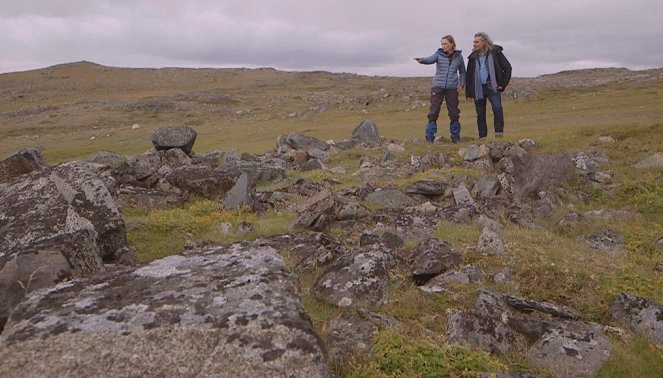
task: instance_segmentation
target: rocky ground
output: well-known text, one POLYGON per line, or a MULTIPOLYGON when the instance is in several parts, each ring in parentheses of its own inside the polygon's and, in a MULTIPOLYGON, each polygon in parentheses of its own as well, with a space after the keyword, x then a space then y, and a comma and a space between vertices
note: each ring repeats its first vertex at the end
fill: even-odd
MULTIPOLYGON (((325 377, 351 373, 371 357, 381 333, 411 333, 412 323, 392 315, 398 280, 429 298, 446 298, 462 293, 471 300, 435 314, 445 326, 442 330, 421 324, 421 337, 490 354, 495 361, 520 360, 526 368, 510 372, 509 363, 488 370, 467 366, 449 375, 499 373, 508 376, 590 377, 596 375, 614 354, 616 341, 628 343, 633 334, 658 349, 663 347, 663 307, 656 300, 624 292, 613 298, 603 318, 589 320, 585 308, 575 308, 573 299, 518 296, 518 266, 507 266, 488 273, 482 261, 517 254, 518 245, 504 240, 506 226, 534 233, 553 224, 558 230, 618 219, 641 219, 643 215, 628 209, 603 209, 577 213, 569 204, 588 195, 578 187, 609 193, 613 189, 614 173, 602 168, 609 157, 600 151, 542 153, 533 139, 472 144, 450 153, 429 150, 425 155, 407 155, 402 145, 384 140, 374 122, 365 119, 346 140, 327 142, 296 132, 278 138, 274 152, 258 155, 219 151, 203 154, 191 152, 198 134, 192 127, 160 128, 151 136, 154 149, 142 155, 124 156, 103 150, 87 160, 48 166, 38 150, 23 150, 0 162, 1 243, 0 248, 0 355, 2 376, 278 376, 325 377), (291 233, 220 245, 208 240, 189 240, 185 252, 137 265, 135 249, 128 243, 121 209, 135 207, 150 211, 173 208, 198 197, 222 202, 226 210, 238 209, 263 214, 269 211, 294 214, 291 233), (460 248, 438 235, 445 224, 480 230, 472 249, 460 248), (301 301, 303 291, 310 292, 321 305, 339 312, 321 326, 301 301), (354 172, 329 165, 330 156, 349 150, 361 157, 354 172), (286 180, 290 172, 324 172, 331 178, 286 180), (256 190, 257 183, 283 182, 277 189, 256 190), (409 178, 405 187, 385 183, 409 178), (337 185, 350 174, 355 184, 337 185)), ((622 232, 607 226, 578 237, 582 247, 616 259, 628 252, 622 232)), ((660 170, 663 166, 660 152, 634 165, 633 169, 660 170)), ((663 250, 663 235, 651 242, 663 250)))

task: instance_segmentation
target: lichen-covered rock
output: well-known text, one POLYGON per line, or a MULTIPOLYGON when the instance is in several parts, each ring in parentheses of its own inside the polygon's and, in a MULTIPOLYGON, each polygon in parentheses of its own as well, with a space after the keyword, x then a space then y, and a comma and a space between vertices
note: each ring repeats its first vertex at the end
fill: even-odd
POLYGON ((126 234, 123 220, 107 188, 97 175, 101 166, 90 163, 71 162, 33 172, 16 179, 0 187, 0 218, 3 224, 0 246, 0 255, 6 255, 19 246, 26 245, 58 235, 89 229, 95 231, 99 249, 104 260, 111 261, 117 257, 117 251, 126 246, 126 234))
POLYGON ((369 355, 373 347, 375 338, 378 336, 378 329, 374 323, 364 318, 352 311, 335 318, 330 321, 327 328, 328 335, 325 341, 331 362, 335 365, 340 367, 344 370, 349 370, 355 360, 365 358, 369 355))
POLYGON ((462 255, 454 250, 448 242, 439 240, 434 238, 429 239, 420 243, 413 251, 409 258, 413 278, 418 285, 422 285, 432 278, 450 269, 457 267, 462 261, 462 255))
POLYGON ((321 345, 299 300, 297 279, 289 273, 282 259, 274 248, 255 243, 247 245, 210 246, 192 250, 138 267, 114 272, 86 279, 62 283, 52 289, 35 292, 14 311, 2 335, 0 343, 0 375, 5 377, 22 376, 64 376, 78 377, 101 376, 108 377, 131 376, 181 376, 185 377, 212 376, 253 377, 259 376, 300 377, 331 377, 321 345))
POLYGON ((638 333, 654 344, 663 347, 663 306, 652 301, 625 293, 621 293, 615 300, 608 311, 608 315, 612 321, 628 326, 629 328, 638 333))
POLYGON ((389 279, 388 271, 393 261, 391 253, 379 244, 373 244, 356 251, 352 251, 340 257, 325 270, 316 281, 312 290, 315 296, 324 301, 337 306, 342 307, 365 305, 383 305, 387 303, 389 293, 388 288, 389 279))
POLYGON ((0 162, 0 182, 6 182, 14 178, 27 173, 46 167, 46 163, 41 153, 38 149, 30 148, 23 149, 1 161, 0 162))
POLYGON ((371 120, 364 120, 353 130, 352 135, 352 139, 365 143, 371 146, 376 146, 382 144, 382 139, 379 135, 378 129, 375 123, 371 120))
POLYGON ((447 337, 451 343, 459 344, 472 349, 480 349, 504 356, 508 355, 517 351, 517 341, 516 334, 498 319, 481 315, 473 312, 467 312, 453 311, 449 317, 449 323, 447 337))
POLYGON ((553 378, 588 377, 594 377, 610 356, 611 344, 598 326, 590 327, 584 331, 576 332, 566 329, 553 329, 545 334, 527 351, 526 356, 529 363, 538 368, 549 369, 553 378))
POLYGON ((481 253, 489 255, 503 255, 507 253, 507 251, 503 243, 498 234, 494 231, 487 227, 484 227, 480 236, 477 246, 477 250, 481 253))
POLYGON ((205 166, 183 166, 175 169, 165 178, 171 185, 192 194, 196 194, 206 198, 213 199, 223 198, 228 191, 233 188, 241 172, 228 172, 205 166))
POLYGON ((522 157, 512 158, 513 168, 513 181, 512 194, 517 201, 524 202, 529 199, 535 199, 539 192, 546 191, 565 185, 575 173, 575 167, 568 152, 560 152, 562 153, 534 155, 528 154, 522 157))
POLYGON ((174 148, 178 148, 182 150, 187 154, 190 154, 196 139, 197 134, 195 130, 187 126, 183 126, 179 127, 165 127, 156 129, 152 136, 152 143, 156 150, 166 150, 174 148))
POLYGON ((336 203, 333 192, 328 189, 324 189, 303 201, 302 203, 298 204, 296 209, 299 214, 298 218, 294 221, 294 228, 311 228, 317 231, 319 231, 327 227, 330 223, 334 221, 336 217, 335 213, 336 203))

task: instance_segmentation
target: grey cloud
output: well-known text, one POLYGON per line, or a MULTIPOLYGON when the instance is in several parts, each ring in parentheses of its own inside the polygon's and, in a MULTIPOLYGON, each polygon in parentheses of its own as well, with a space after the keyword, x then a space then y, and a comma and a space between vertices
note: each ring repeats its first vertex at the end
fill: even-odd
POLYGON ((663 33, 657 22, 658 4, 652 0, 641 0, 624 3, 597 0, 546 2, 511 0, 496 2, 469 0, 452 5, 438 1, 281 0, 277 2, 228 0, 220 2, 162 0, 146 1, 75 0, 52 2, 26 0, 0 7, 0 42, 4 51, 0 59, 0 72, 39 68, 54 64, 84 59, 108 65, 154 67, 178 65, 195 67, 268 66, 282 69, 339 71, 404 76, 432 76, 431 67, 414 64, 411 58, 430 54, 439 47, 439 38, 445 34, 453 34, 466 57, 470 53, 472 35, 479 30, 487 31, 505 50, 514 67, 514 76, 528 76, 590 66, 620 66, 636 69, 662 66, 663 46, 653 41, 662 39, 663 33))

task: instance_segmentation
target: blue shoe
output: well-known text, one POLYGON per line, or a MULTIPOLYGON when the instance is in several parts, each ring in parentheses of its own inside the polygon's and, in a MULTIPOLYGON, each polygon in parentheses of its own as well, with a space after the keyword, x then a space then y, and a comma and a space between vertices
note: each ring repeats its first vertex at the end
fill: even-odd
POLYGON ((458 144, 460 140, 460 136, 461 126, 459 121, 452 121, 450 124, 450 129, 451 139, 454 143, 458 144))
POLYGON ((425 131, 426 137, 426 141, 429 143, 433 143, 435 139, 435 134, 437 131, 437 126, 435 122, 429 122, 426 127, 425 131))

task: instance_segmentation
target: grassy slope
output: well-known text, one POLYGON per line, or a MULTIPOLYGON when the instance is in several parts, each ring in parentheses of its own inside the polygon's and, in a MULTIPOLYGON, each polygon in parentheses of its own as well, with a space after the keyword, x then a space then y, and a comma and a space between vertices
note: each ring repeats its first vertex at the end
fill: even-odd
MULTIPOLYGON (((21 80, 33 80, 33 88, 0 76, 0 92, 4 100, 0 105, 0 154, 6 155, 28 145, 41 144, 49 162, 84 158, 103 148, 125 154, 141 153, 150 147, 150 136, 155 127, 190 124, 199 132, 196 152, 233 149, 261 153, 274 147, 277 135, 297 131, 323 139, 347 139, 356 125, 366 117, 375 120, 382 136, 406 142, 407 156, 433 150, 455 154, 454 146, 410 143, 415 137, 421 139, 427 107, 427 79, 392 79, 359 77, 348 75, 278 73, 269 69, 258 73, 239 70, 126 71, 85 65, 64 67, 85 72, 74 84, 65 77, 79 73, 62 71, 25 73, 21 80), (209 105, 198 101, 175 101, 175 95, 204 92, 225 94, 233 100, 209 105), (164 111, 132 110, 130 103, 171 103, 175 106, 164 111), (322 103, 333 104, 329 110, 306 117, 289 117, 289 113, 302 111, 322 103), (52 106, 58 108, 24 116, 7 116, 8 112, 52 106), (380 99, 380 87, 392 96, 361 106, 362 98, 380 99), (143 125, 139 130, 129 130, 133 122, 143 125), (30 142, 23 135, 41 135, 30 142), (237 115, 237 111, 250 110, 247 115, 237 115)), ((663 150, 663 107, 657 97, 663 84, 660 80, 633 84, 617 83, 595 87, 547 90, 530 99, 505 102, 507 139, 534 138, 542 151, 603 151, 611 158, 601 169, 613 172, 616 185, 613 196, 578 182, 574 188, 590 194, 586 201, 568 197, 564 202, 580 212, 595 209, 633 209, 643 214, 642 220, 601 222, 591 226, 553 231, 554 220, 549 222, 547 231, 531 232, 507 225, 502 235, 511 253, 503 257, 484 257, 474 251, 479 232, 475 226, 443 223, 435 236, 450 241, 455 248, 466 252, 466 261, 484 269, 489 277, 507 265, 513 268, 520 286, 487 284, 493 290, 571 305, 581 311, 586 321, 602 321, 609 304, 621 290, 663 302, 663 275, 651 269, 663 256, 654 243, 663 236, 663 190, 661 170, 636 171, 630 167, 639 160, 663 150), (624 234, 628 252, 614 259, 595 253, 577 241, 577 236, 608 225, 624 234), (601 135, 610 135, 618 141, 612 145, 596 143, 601 135)), ((484 354, 449 349, 442 338, 431 341, 421 329, 425 327, 443 335, 446 327, 445 309, 470 306, 474 298, 472 288, 445 295, 424 294, 412 285, 406 272, 392 272, 392 293, 389 305, 374 309, 396 317, 407 325, 401 336, 383 332, 373 358, 359 363, 351 376, 425 376, 429 369, 416 362, 423 358, 437 366, 451 366, 450 375, 472 375, 475 370, 507 368, 532 371, 525 362, 517 359, 498 361, 484 354)), ((131 243, 136 246, 143 262, 182 250, 185 239, 214 239, 224 242, 240 239, 217 236, 219 223, 248 221, 256 225, 256 232, 243 238, 289 232, 282 214, 274 213, 258 218, 247 212, 226 212, 210 201, 195 201, 181 209, 147 213, 135 210, 125 211, 131 243)), ((637 337, 630 341, 614 339, 614 352, 599 376, 663 376, 663 353, 637 337)), ((302 276, 303 301, 317 329, 324 336, 328 320, 344 311, 321 303, 308 293, 315 276, 302 276)), ((348 167, 348 176, 333 176, 347 186, 357 182, 351 175, 363 151, 352 151, 333 156, 330 166, 342 165, 348 167)), ((472 103, 461 102, 464 146, 476 141, 472 103)), ((422 174, 420 178, 440 176, 448 172, 435 170, 422 174)), ((328 176, 320 172, 303 175, 317 181, 328 176)), ((392 182, 404 188, 413 178, 392 182)), ((447 136, 443 126, 440 135, 447 136)))

